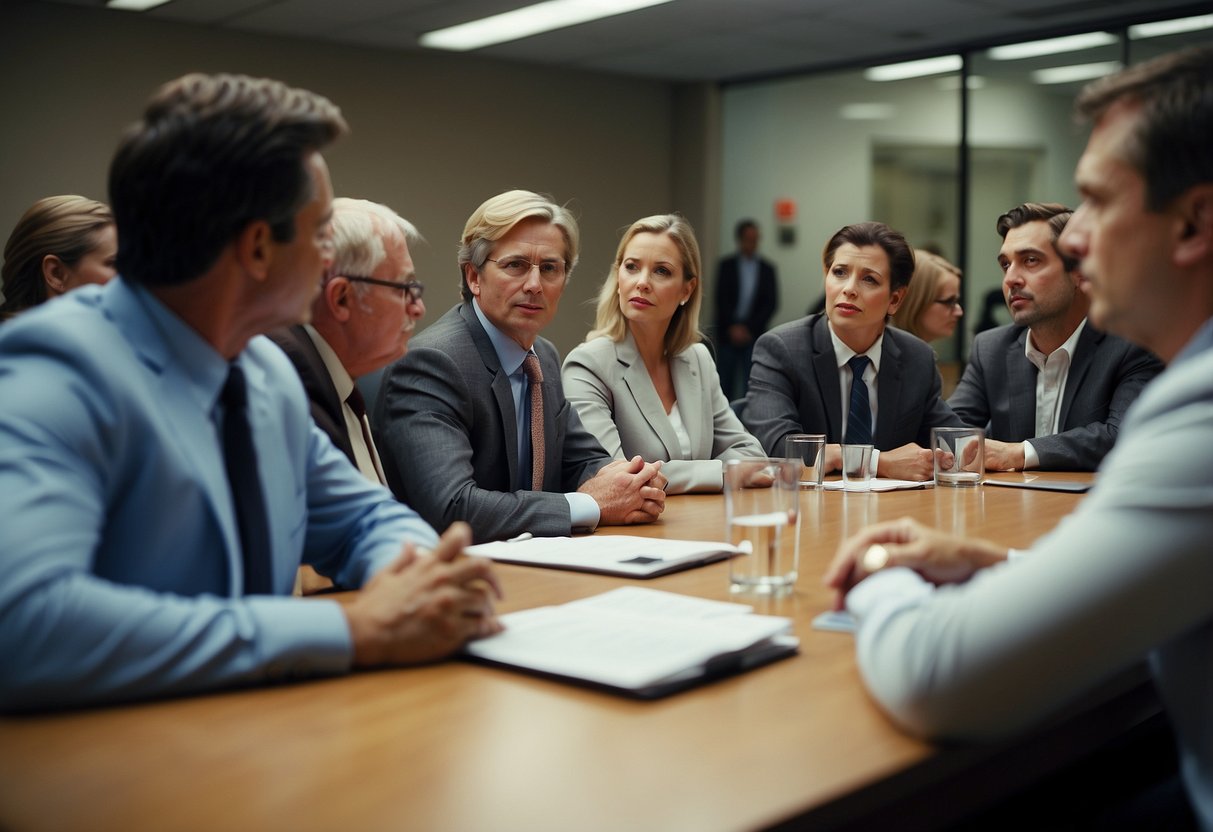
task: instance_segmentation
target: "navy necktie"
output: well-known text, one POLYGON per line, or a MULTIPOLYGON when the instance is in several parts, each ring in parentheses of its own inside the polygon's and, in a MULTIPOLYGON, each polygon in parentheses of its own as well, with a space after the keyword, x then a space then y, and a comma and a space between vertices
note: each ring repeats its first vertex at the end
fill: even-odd
POLYGON ((273 593, 270 544, 267 516, 258 473, 256 451, 247 414, 247 388, 242 370, 233 363, 221 395, 224 410, 223 425, 223 446, 225 467, 231 489, 241 544, 244 574, 244 595, 273 593))
POLYGON ((863 375, 870 360, 867 356, 857 355, 847 361, 853 375, 851 387, 845 444, 872 444, 872 421, 868 387, 864 381, 863 375))

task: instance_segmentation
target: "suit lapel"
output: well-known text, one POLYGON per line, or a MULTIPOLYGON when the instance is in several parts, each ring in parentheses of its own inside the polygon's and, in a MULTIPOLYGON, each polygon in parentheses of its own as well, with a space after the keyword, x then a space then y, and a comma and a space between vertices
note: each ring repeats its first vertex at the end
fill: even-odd
POLYGON ((1074 400, 1095 360, 1100 342, 1104 339, 1104 334, 1096 330, 1087 322, 1075 346, 1075 351, 1067 377, 1058 422, 1059 430, 1065 431, 1069 426, 1067 421, 1074 400))
MULTIPOLYGON (((689 437, 692 459, 712 459, 714 436, 713 414, 709 403, 705 406, 705 390, 691 350, 687 350, 671 359, 671 372, 680 415, 689 437)), ((681 458, 681 448, 677 448, 677 455, 671 454, 671 459, 681 458)))
POLYGON ((633 399, 638 410, 665 447, 669 459, 682 459, 681 449, 671 423, 646 367, 640 357, 630 334, 622 341, 615 345, 617 359, 624 367, 622 379, 633 399))
POLYGON ((824 315, 816 315, 810 321, 812 350, 812 370, 816 377, 816 387, 823 399, 821 403, 827 419, 827 433, 828 441, 842 441, 841 392, 837 360, 828 328, 827 320, 824 315))
POLYGON ((895 435, 899 420, 902 388, 902 363, 900 347, 890 335, 887 328, 882 337, 881 364, 878 373, 877 393, 878 407, 873 442, 878 449, 892 450, 895 446, 895 435))
POLYGON ((500 429, 503 436, 508 470, 508 482, 512 488, 517 481, 519 465, 519 452, 517 436, 517 418, 509 378, 501 366, 492 343, 480 322, 470 302, 460 304, 459 310, 487 372, 491 378, 490 388, 498 406, 500 418, 500 429))
POLYGON ((1035 367, 1027 358, 1025 352, 1028 329, 1024 327, 1016 340, 1014 348, 1008 351, 1006 356, 1007 386, 1003 394, 1009 398, 1009 436, 1035 437, 1036 382, 1037 372, 1035 367))

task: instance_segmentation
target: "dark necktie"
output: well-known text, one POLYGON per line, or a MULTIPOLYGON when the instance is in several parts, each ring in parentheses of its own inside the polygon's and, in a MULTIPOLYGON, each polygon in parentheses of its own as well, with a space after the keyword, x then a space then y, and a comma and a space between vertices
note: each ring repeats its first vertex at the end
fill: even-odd
POLYGON ((523 370, 529 382, 530 402, 530 428, 532 463, 532 490, 543 490, 543 485, 545 451, 543 402, 541 385, 543 377, 538 358, 534 353, 529 353, 523 363, 523 370))
POLYGON ((357 418, 368 455, 379 479, 378 474, 378 465, 375 459, 375 452, 373 440, 369 430, 365 400, 359 389, 355 385, 345 400, 357 418))
POLYGON ((845 444, 872 444, 872 422, 868 388, 862 377, 870 360, 867 356, 859 355, 850 359, 848 363, 853 375, 851 387, 845 444))
POLYGON ((240 538, 244 571, 244 595, 273 594, 270 542, 266 512, 258 474, 256 452, 247 415, 247 392, 243 371, 233 363, 220 398, 224 407, 223 428, 224 462, 232 494, 240 538))

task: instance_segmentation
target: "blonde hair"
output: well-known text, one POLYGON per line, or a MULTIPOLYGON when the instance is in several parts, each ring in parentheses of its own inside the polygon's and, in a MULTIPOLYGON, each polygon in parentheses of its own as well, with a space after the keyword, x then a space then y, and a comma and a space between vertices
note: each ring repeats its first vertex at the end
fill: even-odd
POLYGON ((618 295, 618 271, 622 263, 627 246, 634 237, 641 233, 666 234, 674 242, 681 256, 684 282, 698 278, 686 303, 676 309, 665 334, 665 351, 667 356, 675 356, 703 339, 698 324, 702 298, 701 259, 698 245, 692 225, 678 213, 646 217, 636 221, 625 232, 619 244, 614 262, 598 294, 595 328, 587 335, 587 341, 597 337, 605 337, 616 342, 622 341, 628 330, 627 321, 621 310, 618 295))
POLYGON ((565 261, 566 285, 577 263, 579 254, 579 230, 576 220, 568 209, 555 203, 545 196, 527 190, 511 190, 488 199, 475 210, 465 224, 458 252, 461 284, 461 297, 468 302, 473 298, 462 267, 470 263, 477 272, 482 271, 495 243, 509 233, 518 223, 531 218, 543 219, 560 229, 564 237, 566 246, 565 261))
POLYGON ((941 256, 922 249, 914 250, 915 266, 906 295, 892 319, 893 325, 924 340, 928 340, 921 327, 920 322, 925 312, 934 301, 941 280, 947 275, 963 276, 960 269, 941 256))
POLYGON ((43 198, 32 205, 22 216, 11 233, 4 248, 4 262, 0 274, 3 284, 3 303, 0 307, 0 320, 47 301, 48 293, 42 270, 43 258, 53 254, 69 267, 73 266, 98 246, 97 233, 115 222, 109 206, 78 195, 61 195, 43 198))

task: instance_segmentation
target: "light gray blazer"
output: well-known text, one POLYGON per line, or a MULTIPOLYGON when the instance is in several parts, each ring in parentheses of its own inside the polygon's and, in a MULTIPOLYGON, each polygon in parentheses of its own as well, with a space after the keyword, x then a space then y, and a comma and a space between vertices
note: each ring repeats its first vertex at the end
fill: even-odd
POLYGON ((601 336, 572 349, 564 361, 562 375, 566 397, 575 407, 586 429, 618 460, 640 455, 647 461, 663 460, 662 472, 668 479, 667 493, 721 491, 723 482, 723 459, 764 456, 761 445, 744 428, 724 397, 715 365, 705 345, 696 344, 671 359, 671 370, 679 411, 691 442, 691 456, 684 457, 672 424, 630 334, 620 343, 601 336))

